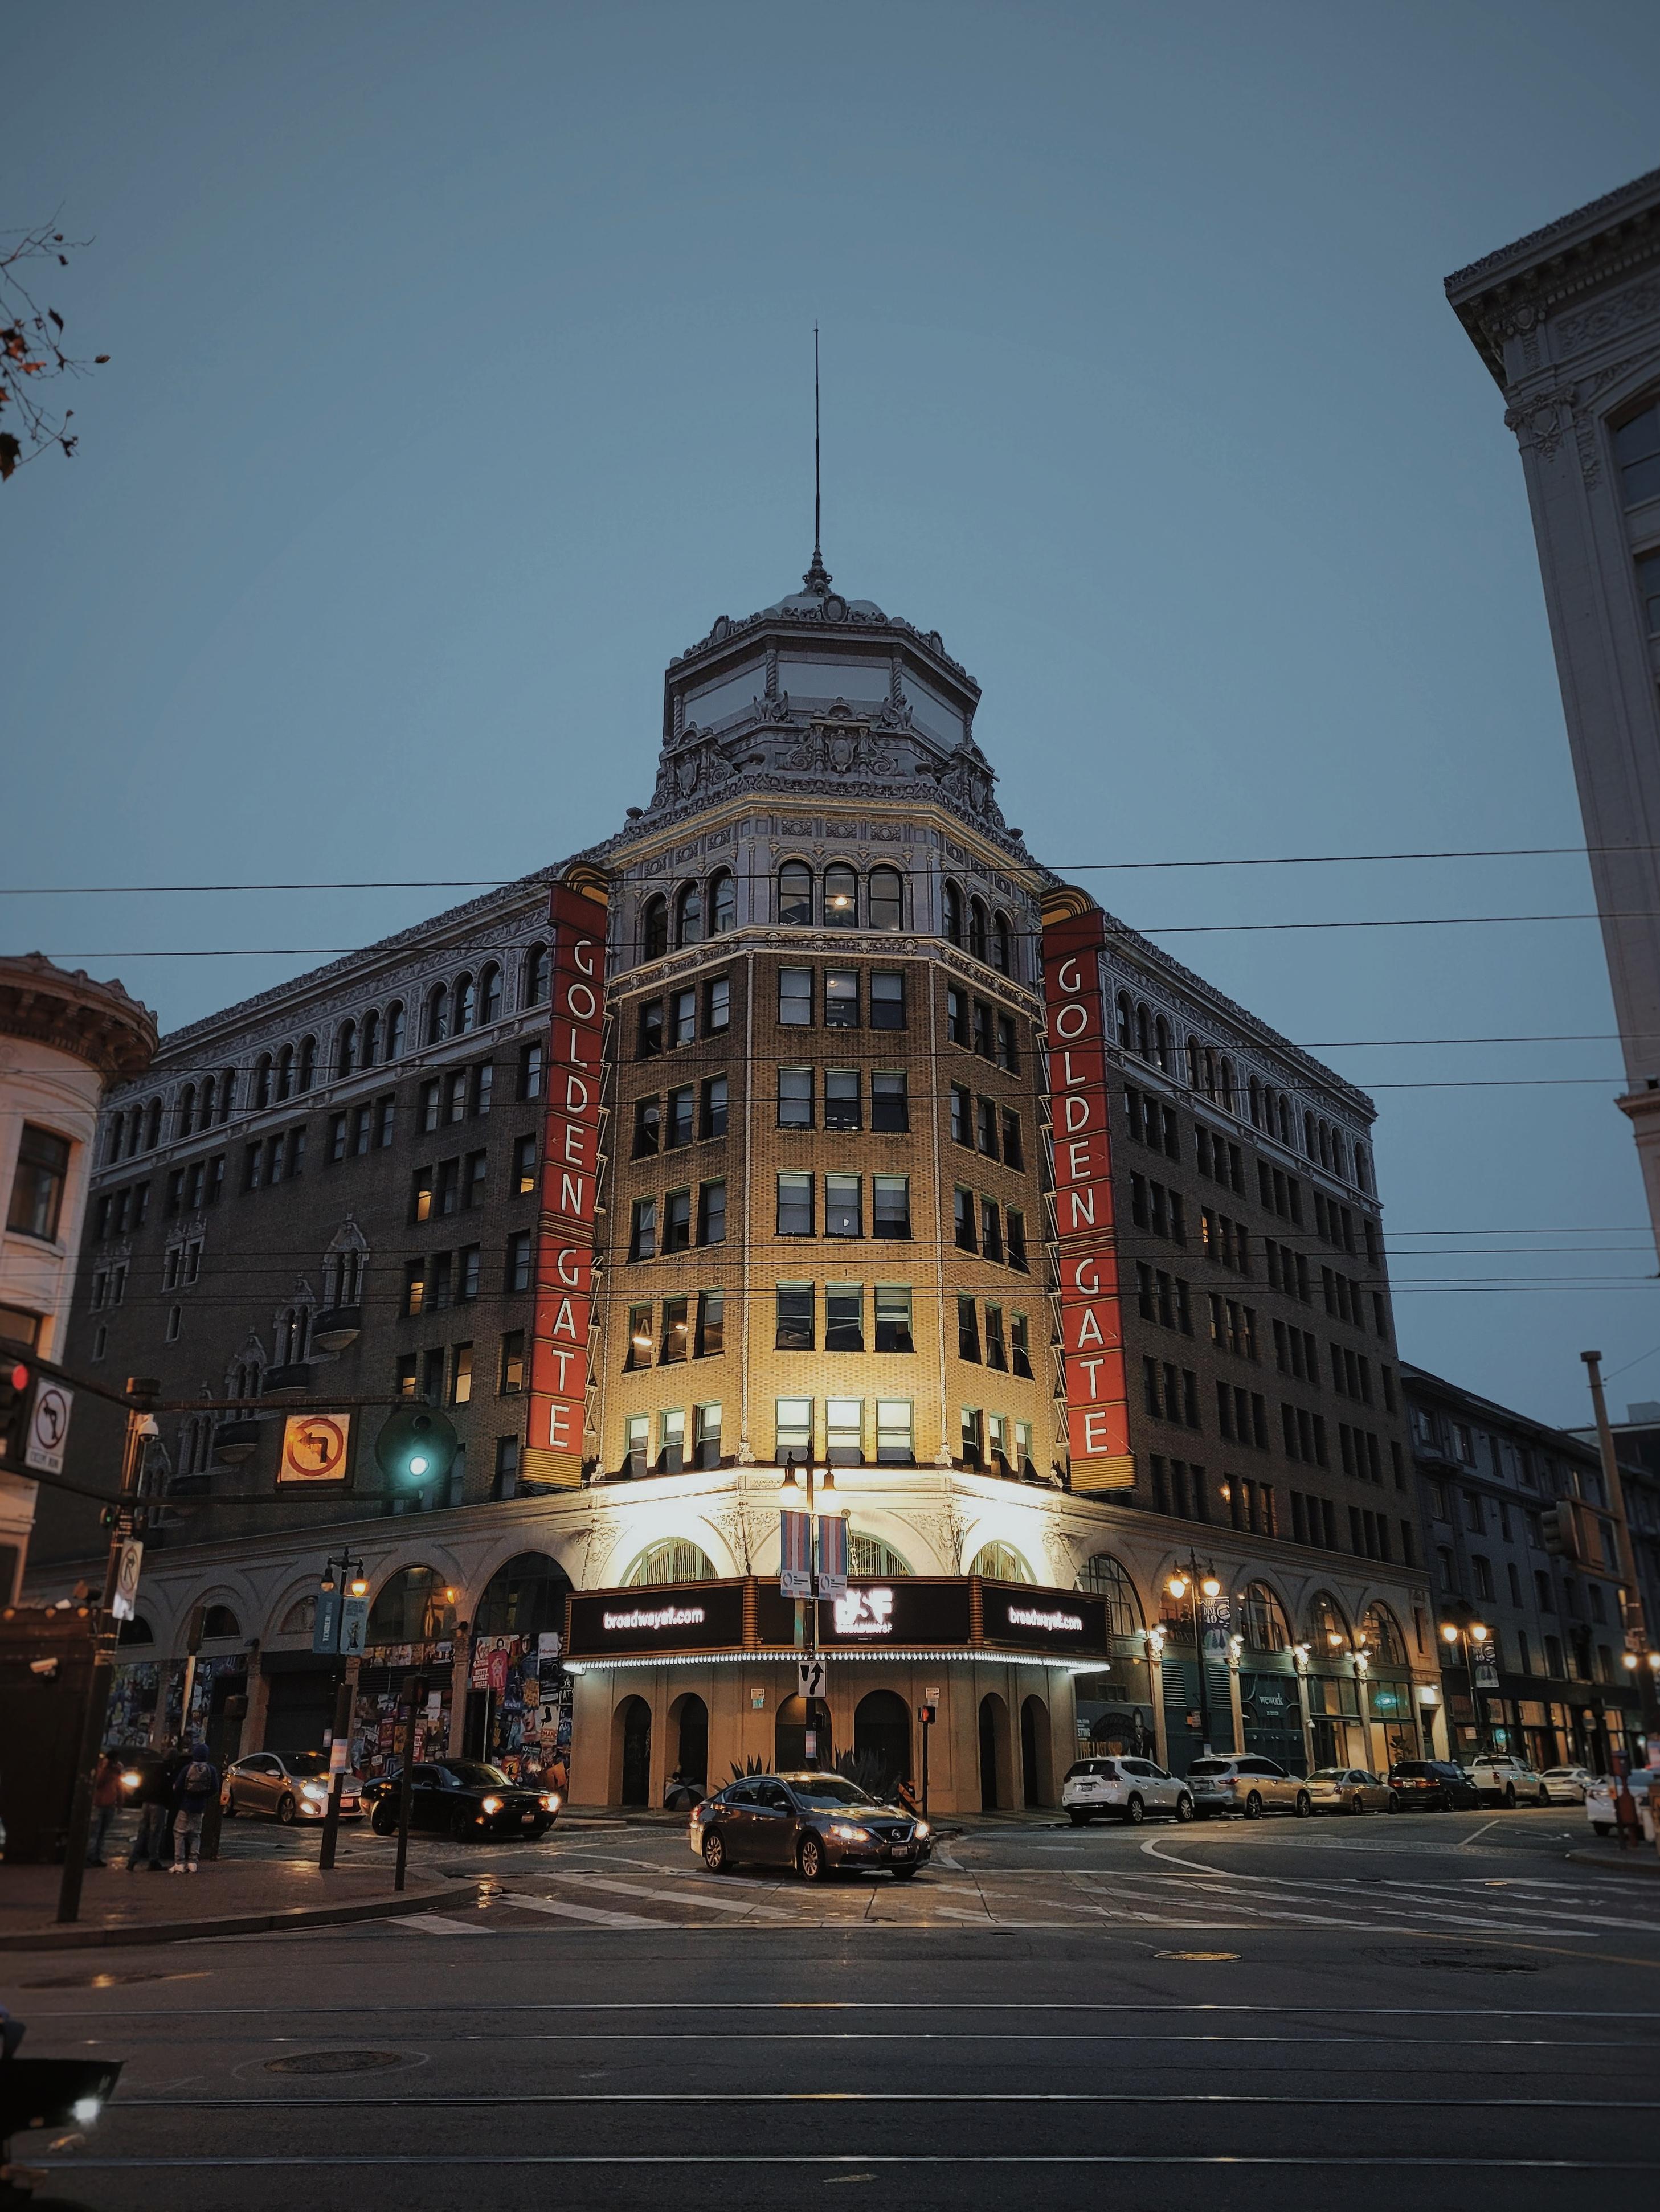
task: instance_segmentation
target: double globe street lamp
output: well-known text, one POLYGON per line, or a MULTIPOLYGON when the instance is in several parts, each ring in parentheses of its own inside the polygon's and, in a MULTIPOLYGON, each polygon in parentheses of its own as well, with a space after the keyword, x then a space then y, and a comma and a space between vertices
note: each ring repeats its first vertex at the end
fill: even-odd
POLYGON ((1201 1573, 1195 1556, 1190 1553, 1186 1571, 1178 1565, 1167 1581, 1166 1589, 1179 1606, 1184 1598, 1189 1600, 1196 1661, 1202 1748, 1207 1754, 1210 1750, 1210 1716, 1200 1597, 1212 1601, 1219 1595, 1222 1585, 1212 1569, 1201 1573))

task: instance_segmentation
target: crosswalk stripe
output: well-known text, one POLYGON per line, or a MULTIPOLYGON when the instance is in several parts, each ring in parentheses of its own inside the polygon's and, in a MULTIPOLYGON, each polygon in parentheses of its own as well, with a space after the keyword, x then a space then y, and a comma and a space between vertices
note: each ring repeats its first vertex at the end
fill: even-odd
POLYGON ((422 1913, 389 1917, 385 1924, 429 1935, 445 1935, 461 1934, 474 1936, 485 1936, 493 1932, 477 1922, 465 1921, 435 1913, 422 1913))
POLYGON ((707 1909, 744 1915, 749 1917, 788 1922, 796 1919, 795 1914, 730 1893, 718 1897, 704 1894, 690 1879, 679 1879, 671 1887, 654 1887, 629 1880, 576 1873, 561 1874, 553 1878, 591 1887, 646 1899, 688 1904, 707 1909))
POLYGON ((662 1929, 670 1923, 652 1917, 589 1907, 564 1900, 536 1897, 508 1891, 502 1896, 501 1904, 517 1909, 613 1927, 662 1929))

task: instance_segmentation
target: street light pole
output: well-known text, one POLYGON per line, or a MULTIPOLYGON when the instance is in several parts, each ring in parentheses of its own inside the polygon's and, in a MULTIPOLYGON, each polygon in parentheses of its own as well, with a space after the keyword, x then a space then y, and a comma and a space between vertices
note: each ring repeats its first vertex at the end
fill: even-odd
MULTIPOLYGON (((322 1871, 331 1870, 335 1863, 344 1771, 347 1765, 352 1713, 358 1677, 359 1661, 354 1656, 346 1660, 337 1690, 330 1747, 330 1790, 319 1848, 319 1869, 322 1871)), ((344 1547, 337 1562, 332 1556, 325 1563, 325 1590, 329 1588, 337 1565, 340 1571, 340 1589, 359 1597, 368 1591, 361 1559, 356 1562, 344 1547)))
POLYGON ((1200 1603, 1201 1589, 1207 1599, 1213 1599, 1222 1588, 1213 1570, 1201 1577, 1195 1554, 1191 1550, 1186 1574, 1179 1563, 1166 1583, 1170 1594, 1180 1603, 1184 1595, 1190 1600, 1197 1669, 1202 1751, 1210 1753, 1210 1711, 1200 1603))

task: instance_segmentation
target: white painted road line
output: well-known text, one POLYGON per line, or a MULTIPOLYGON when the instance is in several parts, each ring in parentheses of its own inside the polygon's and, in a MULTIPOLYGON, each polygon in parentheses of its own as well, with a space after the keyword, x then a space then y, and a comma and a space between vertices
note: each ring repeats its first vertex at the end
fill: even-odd
POLYGON ((562 1873, 553 1878, 639 1899, 685 1904, 760 1919, 794 1922, 797 1915, 751 1900, 741 1894, 708 1895, 691 1879, 678 1879, 672 1887, 653 1887, 635 1881, 579 1873, 562 1873))
POLYGON ((498 1902, 504 1906, 568 1918, 594 1924, 621 1928, 662 1929, 672 1924, 654 1917, 589 1907, 558 1899, 553 1899, 509 1892, 502 1893, 498 1902))
POLYGON ((456 1935, 485 1936, 493 1932, 478 1923, 457 1919, 435 1913, 388 1917, 385 1925, 429 1935, 456 1935))

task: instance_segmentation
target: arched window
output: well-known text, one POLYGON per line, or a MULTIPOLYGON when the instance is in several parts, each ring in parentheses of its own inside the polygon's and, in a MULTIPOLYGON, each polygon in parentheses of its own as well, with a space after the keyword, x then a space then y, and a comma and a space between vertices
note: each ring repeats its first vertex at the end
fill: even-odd
POLYGON ((155 1639, 152 1626, 141 1614, 122 1621, 118 1638, 118 1644, 122 1646, 136 1645, 153 1646, 155 1639))
POLYGON ((976 1555, 969 1571, 970 1574, 996 1581, 1032 1583, 1036 1580, 1031 1570, 1024 1558, 1010 1546, 1000 1540, 994 1540, 982 1546, 976 1555))
POLYGON ((1203 1050, 1203 1085, 1207 1097, 1213 1100, 1217 1099, 1219 1090, 1216 1056, 1213 1048, 1207 1046, 1203 1050))
POLYGON ((858 926, 858 879, 854 869, 844 863, 835 863, 826 867, 824 882, 824 920, 827 927, 853 928, 858 926))
POLYGON ((1262 1092, 1258 1079, 1254 1074, 1250 1078, 1248 1090, 1249 1117, 1252 1126, 1259 1128, 1262 1127, 1262 1092))
POLYGON ((658 1585, 716 1579, 715 1570, 702 1547, 689 1540, 669 1540, 655 1544, 638 1556, 623 1577, 623 1586, 658 1585))
POLYGON ((339 1078, 349 1076, 355 1069, 356 1053, 356 1026, 355 1021, 349 1019, 343 1023, 337 1034, 336 1049, 336 1075, 339 1078))
POLYGON ((360 1064, 366 1069, 375 1065, 379 1050, 381 1018, 378 1010, 369 1010, 362 1021, 360 1064))
POLYGON ((493 1023, 500 1018, 502 1009, 502 972, 499 965, 492 963, 483 970, 480 980, 480 1005, 479 1018, 481 1024, 493 1023))
POLYGON ((256 1110, 269 1107, 271 1103, 272 1079, 272 1060, 269 1053, 260 1055, 256 1066, 254 1086, 254 1104, 256 1110))
POLYGON ((1318 1125, 1318 1134, 1321 1164, 1329 1169, 1332 1164, 1332 1133, 1329 1124, 1322 1121, 1318 1125))
POLYGON ((566 1597, 573 1587, 570 1578, 556 1559, 542 1553, 520 1553, 496 1571, 477 1602, 473 1617, 473 1635, 532 1637, 563 1631, 566 1597))
POLYGON ((964 943, 964 905, 962 891, 956 883, 947 880, 944 885, 944 931, 949 941, 960 948, 964 943))
POLYGON ((1154 1057, 1160 1070, 1167 1073, 1172 1073, 1173 1057, 1171 1030, 1167 1019, 1161 1014, 1155 1018, 1154 1029, 1154 1057))
POLYGON ((1256 1653, 1275 1653, 1290 1649, 1292 1639, 1285 1612, 1273 1589, 1262 1582, 1254 1582, 1246 1588, 1242 1603, 1241 1630, 1247 1650, 1256 1653))
POLYGON ((277 1315, 274 1366, 279 1368, 303 1364, 307 1359, 312 1308, 308 1305, 291 1304, 282 1309, 277 1315))
POLYGON ((1408 1662, 1405 1642, 1396 1619, 1389 1607, 1381 1602, 1375 1602, 1367 1607, 1361 1624, 1361 1638, 1369 1655, 1385 1664, 1395 1667, 1404 1667, 1408 1662))
POLYGON ((654 959, 666 953, 668 948, 668 911, 666 900, 660 893, 648 899, 642 910, 641 924, 642 957, 647 960, 654 959))
POLYGON ((1315 1116, 1306 1110, 1304 1115, 1304 1148, 1306 1155, 1311 1161, 1318 1158, 1318 1149, 1316 1131, 1315 1116))
POLYGON ((1319 1591, 1310 1599, 1308 1612, 1308 1638, 1314 1656, 1329 1658, 1350 1649, 1350 1640, 1347 1620, 1329 1592, 1319 1591))
POLYGON ((204 1611, 202 1631, 203 1640, 234 1638, 242 1635, 238 1617, 230 1607, 222 1603, 207 1606, 204 1611))
POLYGON ((155 1150, 161 1139, 162 1102, 158 1096, 149 1101, 146 1115, 145 1129, 145 1149, 155 1150))
POLYGON ((428 996, 425 1026, 425 1042, 434 1044, 444 1041, 449 1034, 449 993, 442 984, 433 986, 428 996))
POLYGON ((313 1085, 315 1076, 317 1042, 314 1036, 308 1035, 302 1038, 298 1049, 296 1075, 296 1090, 302 1094, 309 1091, 313 1085))
POLYGON ((779 872, 778 886, 779 897, 778 917, 781 925, 811 927, 813 921, 813 882, 811 870, 803 861, 791 860, 783 864, 779 872))
POLYGON ((716 872, 710 880, 708 887, 708 928, 710 936, 728 933, 735 927, 736 913, 735 880, 730 870, 723 869, 716 872))
POLYGON ((477 1000, 475 981, 471 974, 464 974, 457 978, 453 988, 453 1033, 459 1036, 471 1030, 475 1025, 477 1000))
POLYGON ((675 939, 677 946, 684 947, 696 945, 703 940, 703 910, 702 892, 697 884, 694 883, 684 885, 677 895, 675 907, 675 939))
POLYGON ((987 959, 988 942, 988 915, 983 902, 976 896, 970 899, 969 913, 969 948, 971 957, 983 962, 987 959))
POLYGON ((526 953, 524 964, 522 1003, 527 1006, 541 1004, 548 999, 550 979, 550 958, 548 946, 539 944, 532 946, 526 953))
POLYGON ((904 927, 903 881, 899 870, 886 866, 878 866, 870 871, 867 890, 869 927, 874 930, 899 930, 904 927))
POLYGON ((1231 1061, 1224 1054, 1219 1060, 1219 1100, 1225 1110, 1231 1114, 1235 1111, 1234 1075, 1231 1061))
POLYGON ((1150 1011, 1145 1003, 1138 1003, 1136 1009, 1136 1050, 1140 1058, 1150 1063, 1152 1060, 1152 1018, 1150 1011))
POLYGON ((120 1159, 125 1133, 125 1117, 118 1113, 112 1117, 106 1127, 104 1161, 106 1165, 120 1159))
POLYGON ((1354 1148, 1353 1162, 1355 1183, 1364 1192, 1371 1192, 1371 1183, 1369 1156, 1365 1147, 1357 1143, 1354 1148))
POLYGON ((216 1079, 211 1075, 204 1079, 200 1097, 198 1113, 198 1127, 204 1130, 212 1128, 216 1111, 216 1079))
POLYGON ((1126 1050, 1134 1049, 1134 1006, 1128 994, 1121 990, 1116 996, 1116 1042, 1121 1048, 1126 1050))
POLYGON ((275 1076, 275 1098, 279 1103, 285 1101, 294 1091, 295 1054, 293 1046, 285 1044, 280 1050, 277 1057, 275 1076))
POLYGON ((187 1136, 191 1133, 195 1108, 196 1092, 194 1085, 185 1085, 181 1091, 179 1098, 176 1121, 177 1133, 180 1137, 187 1136))
POLYGON ((1277 1108, 1279 1133, 1281 1141, 1288 1150, 1293 1146, 1292 1111, 1287 1099, 1282 1095, 1279 1099, 1277 1108))
POLYGON ((1012 975, 1013 960, 1013 936, 1009 917, 999 909, 994 914, 990 951, 992 965, 1005 975, 1012 975))
POLYGON ((1331 1139, 1332 1165, 1335 1174, 1341 1179, 1347 1179, 1344 1139, 1341 1133, 1334 1129, 1331 1139))
POLYGON ((1141 1608, 1130 1577, 1119 1561, 1105 1553, 1091 1555, 1079 1570, 1074 1587, 1107 1600, 1107 1632, 1113 1637, 1129 1637, 1138 1632, 1143 1626, 1141 1608))
POLYGON ((453 1638, 456 1624, 455 1590, 446 1587, 435 1570, 417 1565, 391 1577, 376 1595, 369 1616, 367 1640, 369 1644, 433 1642, 453 1638))
POLYGON ((388 1062, 399 1059, 404 1051, 406 1026, 404 1007, 401 1001, 394 1000, 387 1008, 386 1017, 386 1036, 384 1058, 388 1062))
POLYGON ((903 1559, 881 1539, 853 1530, 848 1535, 848 1572, 859 1579, 889 1579, 907 1576, 912 1571, 903 1559))
POLYGON ((1196 1091, 1201 1088, 1202 1064, 1202 1049, 1195 1039, 1189 1037, 1186 1047, 1187 1077, 1189 1087, 1196 1091))

